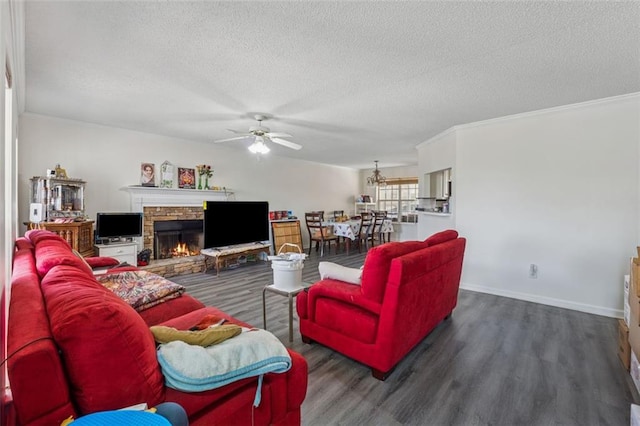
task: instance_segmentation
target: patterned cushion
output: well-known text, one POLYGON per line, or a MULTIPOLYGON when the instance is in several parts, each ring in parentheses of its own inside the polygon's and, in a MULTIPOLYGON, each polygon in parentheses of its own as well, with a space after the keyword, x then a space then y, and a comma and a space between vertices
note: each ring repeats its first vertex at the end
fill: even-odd
POLYGON ((174 283, 156 274, 141 270, 134 270, 123 272, 96 276, 97 280, 131 306, 138 311, 144 310, 170 299, 178 297, 185 291, 185 287, 174 283))

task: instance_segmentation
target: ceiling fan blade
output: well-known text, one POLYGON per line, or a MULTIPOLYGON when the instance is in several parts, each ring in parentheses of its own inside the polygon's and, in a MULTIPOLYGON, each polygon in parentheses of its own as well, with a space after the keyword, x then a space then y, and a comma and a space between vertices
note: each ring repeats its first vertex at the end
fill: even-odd
POLYGON ((268 135, 273 138, 274 137, 278 138, 287 137, 291 137, 293 136, 285 133, 269 133, 268 135))
POLYGON ((250 135, 244 135, 246 136, 242 136, 230 138, 218 140, 215 140, 212 142, 216 143, 227 142, 231 141, 238 140, 246 139, 250 137, 250 135))
POLYGON ((244 131, 239 131, 232 129, 225 129, 227 130, 237 134, 249 135, 253 134, 252 133, 244 131))
POLYGON ((273 142, 284 146, 292 149, 299 150, 303 147, 302 146, 298 144, 282 139, 278 138, 270 138, 272 137, 268 138, 273 142))

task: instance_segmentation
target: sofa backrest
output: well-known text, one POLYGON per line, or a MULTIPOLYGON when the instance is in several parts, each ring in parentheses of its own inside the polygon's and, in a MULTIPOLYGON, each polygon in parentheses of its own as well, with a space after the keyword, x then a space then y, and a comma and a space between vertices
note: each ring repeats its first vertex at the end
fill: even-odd
POLYGON ((369 251, 365 260, 362 276, 361 289, 362 293, 368 298, 380 304, 384 297, 386 285, 388 280, 391 264, 393 259, 415 251, 456 239, 459 236, 457 231, 450 229, 433 234, 433 235, 423 241, 415 241, 393 242, 374 247, 369 251))
POLYGON ((457 238, 459 234, 456 230, 448 229, 450 230, 446 230, 438 232, 425 239, 425 244, 426 242, 428 246, 432 246, 446 242, 457 238))
POLYGON ((51 332, 49 322, 40 287, 39 277, 36 270, 33 245, 25 238, 20 238, 16 241, 13 259, 7 342, 9 357, 7 363, 14 408, 18 423, 24 425, 33 423, 44 424, 59 424, 60 420, 76 414, 70 398, 68 381, 51 332))
POLYGON ((393 348, 389 359, 398 360, 410 348, 418 342, 456 307, 466 242, 465 238, 457 237, 393 259, 390 270, 379 323, 378 335, 380 339, 377 343, 393 348), (394 331, 403 326, 402 342, 397 341, 399 334, 394 331), (407 328, 403 325, 409 323, 413 325, 407 328))
POLYGON ((397 257, 421 249, 428 247, 428 244, 422 241, 406 241, 402 242, 392 242, 377 246, 369 250, 365 259, 361 283, 361 290, 364 296, 378 303, 382 302, 392 260, 397 257))
POLYGON ((144 321, 132 307, 96 281, 92 273, 88 273, 83 261, 74 255, 70 246, 52 233, 40 231, 20 240, 20 247, 15 257, 11 284, 16 288, 9 304, 14 313, 9 318, 10 347, 17 351, 9 362, 11 386, 15 387, 14 402, 20 423, 57 424, 74 413, 74 407, 79 415, 98 411, 119 408, 145 402, 152 406, 164 400, 164 381, 157 360, 153 336, 144 321), (36 350, 40 351, 34 357, 30 354, 36 350))

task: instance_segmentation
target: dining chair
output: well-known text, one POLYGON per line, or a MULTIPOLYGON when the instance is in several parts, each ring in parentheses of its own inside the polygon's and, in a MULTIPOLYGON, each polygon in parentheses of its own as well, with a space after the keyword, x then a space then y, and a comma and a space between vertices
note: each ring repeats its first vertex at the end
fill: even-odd
POLYGON ((372 220, 372 215, 367 212, 362 212, 359 217, 360 222, 360 226, 359 230, 358 235, 355 241, 358 247, 359 253, 361 253, 362 246, 364 243, 365 249, 369 249, 368 248, 369 235, 371 231, 373 221, 372 220))
POLYGON ((381 233, 383 223, 386 217, 386 211, 372 211, 373 216, 370 235, 369 233, 368 237, 370 238, 372 248, 375 244, 376 239, 381 243, 385 243, 385 238, 382 232, 381 233))
MULTIPOLYGON (((333 222, 337 222, 341 220, 344 215, 344 210, 335 210, 331 212, 331 217, 333 221, 333 222)), ((344 243, 346 250, 347 246, 346 237, 343 237, 337 236, 337 244, 339 248, 342 243, 344 243)))
POLYGON ((311 249, 314 241, 316 244, 316 252, 320 247, 320 256, 324 256, 324 247, 327 242, 330 250, 332 241, 336 243, 336 254, 338 250, 338 238, 333 233, 333 229, 329 226, 323 226, 323 220, 324 214, 320 211, 316 211, 314 212, 309 212, 305 213, 305 221, 309 234, 310 243, 309 246, 309 256, 311 253, 311 249))

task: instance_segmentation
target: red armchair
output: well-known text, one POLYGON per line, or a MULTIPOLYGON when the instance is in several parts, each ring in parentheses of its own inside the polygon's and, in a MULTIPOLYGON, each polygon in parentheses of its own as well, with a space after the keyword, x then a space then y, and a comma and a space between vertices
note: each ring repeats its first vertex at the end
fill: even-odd
POLYGON ((320 343, 372 368, 373 376, 381 380, 387 377, 402 358, 444 319, 449 317, 456 305, 466 240, 453 230, 448 230, 433 235, 424 241, 393 242, 372 248, 365 259, 360 286, 332 279, 324 279, 314 284, 306 291, 299 294, 296 301, 302 338, 307 344, 313 341, 320 343))

